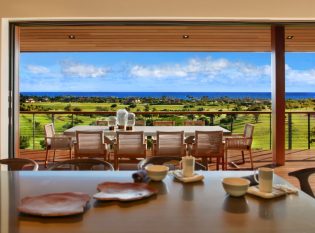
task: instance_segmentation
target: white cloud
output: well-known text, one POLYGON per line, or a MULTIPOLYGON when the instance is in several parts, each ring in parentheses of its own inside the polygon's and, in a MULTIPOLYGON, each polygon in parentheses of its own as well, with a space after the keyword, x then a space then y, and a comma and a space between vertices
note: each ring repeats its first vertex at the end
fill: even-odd
POLYGON ((170 66, 151 66, 153 67, 146 66, 136 65, 132 67, 130 71, 131 75, 138 77, 153 77, 157 78, 174 77, 183 77, 187 76, 187 72, 180 67, 179 65, 175 65, 174 67, 170 66))
POLYGON ((156 65, 152 66, 136 65, 130 68, 130 72, 131 76, 135 77, 146 78, 152 78, 165 79, 170 78, 174 79, 179 78, 183 78, 186 80, 192 80, 199 79, 203 82, 211 82, 215 80, 220 82, 221 78, 223 83, 229 80, 234 82, 243 81, 257 81, 257 79, 261 79, 270 80, 270 65, 254 65, 249 63, 243 62, 232 62, 227 59, 223 58, 215 59, 211 57, 205 58, 195 58, 189 59, 186 63, 182 64, 178 64, 156 65))
POLYGON ((104 67, 98 67, 94 65, 89 64, 85 64, 69 61, 62 61, 61 64, 62 73, 67 76, 75 77, 79 77, 84 78, 90 77, 94 78, 103 77, 108 73, 108 69, 104 67))
POLYGON ((28 65, 27 64, 26 69, 29 73, 36 74, 46 74, 50 73, 50 69, 44 66, 36 65, 28 65))
POLYGON ((288 65, 286 65, 286 79, 289 85, 298 84, 310 85, 314 85, 315 83, 315 69, 301 70, 296 70, 292 68, 288 65))

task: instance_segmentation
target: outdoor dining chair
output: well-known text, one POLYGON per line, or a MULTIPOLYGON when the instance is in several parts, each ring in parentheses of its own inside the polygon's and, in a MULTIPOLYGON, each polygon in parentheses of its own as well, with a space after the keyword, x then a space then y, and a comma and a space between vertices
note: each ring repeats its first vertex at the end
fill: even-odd
POLYGON ((222 171, 224 168, 224 153, 223 132, 221 131, 196 131, 195 134, 195 141, 192 145, 192 147, 190 153, 193 156, 197 158, 201 158, 202 160, 203 165, 207 167, 208 169, 208 160, 214 157, 216 158, 216 169, 219 170, 219 164, 222 163, 222 171))
POLYGON ((176 132, 177 131, 169 132, 157 131, 157 135, 156 142, 153 143, 153 155, 156 156, 176 156, 181 157, 185 156, 186 152, 186 144, 184 144, 184 131, 180 131, 176 132))
POLYGON ((315 198, 315 196, 312 189, 310 184, 309 179, 311 175, 315 174, 315 169, 314 167, 312 168, 307 168, 298 170, 288 173, 289 177, 290 176, 296 177, 299 181, 301 189, 301 190, 314 198, 315 198))
POLYGON ((103 131, 76 131, 76 141, 74 144, 74 152, 75 158, 86 157, 91 158, 96 157, 100 157, 105 159, 103 160, 108 160, 107 156, 108 152, 107 149, 107 145, 104 141, 104 135, 103 131))
POLYGON ((205 121, 203 120, 185 120, 184 123, 185 126, 205 126, 205 121))
POLYGON ((96 120, 96 125, 101 126, 108 126, 108 120, 96 120))
POLYGON ((154 121, 153 124, 153 126, 175 126, 175 121, 154 121))
POLYGON ((34 160, 21 158, 11 158, 7 159, 4 159, 0 160, 0 164, 3 164, 8 166, 8 170, 11 171, 17 171, 25 169, 23 168, 31 167, 33 171, 37 171, 38 169, 38 164, 34 160))
POLYGON ((93 170, 107 170, 112 171, 114 170, 113 166, 109 163, 108 162, 96 159, 89 158, 87 159, 73 159, 60 162, 57 163, 48 169, 51 170, 78 170, 82 171, 93 170))
POLYGON ((72 152, 73 142, 71 137, 55 133, 54 125, 53 123, 49 123, 44 126, 45 134, 45 144, 46 150, 45 167, 47 167, 48 163, 49 150, 53 150, 54 151, 53 158, 53 162, 55 162, 56 150, 69 150, 69 157, 71 160, 72 156, 72 152))
POLYGON ((136 120, 135 122, 135 126, 146 126, 146 121, 144 120, 136 120))
POLYGON ((245 158, 244 153, 245 151, 249 152, 249 156, 251 167, 251 169, 254 169, 252 154, 251 148, 252 146, 253 137, 254 129, 254 125, 250 124, 245 124, 243 134, 236 134, 229 136, 225 137, 225 169, 227 169, 228 163, 228 151, 232 150, 235 151, 241 151, 242 158, 242 162, 245 163, 245 158))
MULTIPOLYGON (((185 120, 184 123, 185 126, 205 126, 205 121, 203 120, 185 120)), ((188 148, 190 148, 193 143, 194 143, 195 137, 196 136, 189 136, 185 138, 185 143, 186 143, 188 148)))
POLYGON ((145 158, 146 156, 146 145, 144 137, 144 132, 142 131, 136 131, 134 132, 117 132, 116 142, 114 145, 114 168, 117 169, 119 168, 119 160, 123 158, 135 159, 140 158, 145 158))

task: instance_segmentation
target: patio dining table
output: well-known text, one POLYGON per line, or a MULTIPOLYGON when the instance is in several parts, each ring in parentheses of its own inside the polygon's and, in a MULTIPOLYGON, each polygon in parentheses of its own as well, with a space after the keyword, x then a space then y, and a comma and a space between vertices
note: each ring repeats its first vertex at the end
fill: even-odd
MULTIPOLYGON (((65 217, 38 217, 18 213, 17 208, 22 198, 29 196, 60 192, 83 192, 92 196, 96 191, 97 184, 107 181, 114 182, 132 182, 132 171, 45 171, 37 172, 26 171, 22 172, 0 172, 0 199, 1 203, 0 219, 1 233, 67 233, 71 232, 82 233, 97 233, 101 232, 120 233, 173 233, 177 232, 184 233, 198 232, 231 233, 241 232, 256 233, 274 232, 281 233, 294 233, 298 232, 313 233, 315 228, 314 214, 315 206, 315 200, 301 191, 296 195, 289 195, 272 199, 263 199, 249 194, 238 198, 227 196, 221 184, 221 180, 225 177, 246 176, 252 173, 248 171, 200 171, 205 177, 202 182, 190 183, 186 184, 178 182, 170 174, 161 182, 150 182, 149 185, 157 190, 157 195, 146 199, 128 202, 108 201, 98 201, 91 199, 87 208, 83 214, 65 217)), ((275 174, 274 182, 278 184, 290 184, 275 174)))
MULTIPOLYGON (((228 130, 219 126, 134 126, 133 131, 142 131, 144 132, 144 136, 156 136, 158 130, 159 131, 184 131, 185 136, 194 136, 196 130, 201 131, 223 131, 224 136, 225 135, 229 135, 231 132, 228 130)), ((114 131, 110 131, 108 126, 94 126, 78 125, 80 126, 75 126, 64 131, 64 134, 68 136, 74 137, 76 131, 92 131, 103 130, 105 136, 115 136, 117 131, 121 131, 122 130, 115 129, 114 131)))

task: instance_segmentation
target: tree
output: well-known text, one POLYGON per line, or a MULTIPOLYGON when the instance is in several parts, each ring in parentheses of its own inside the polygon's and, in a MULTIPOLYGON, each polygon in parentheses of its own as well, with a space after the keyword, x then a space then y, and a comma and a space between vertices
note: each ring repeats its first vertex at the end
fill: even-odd
POLYGON ((144 108, 145 111, 150 111, 150 105, 148 104, 146 104, 144 108))
POLYGON ((66 111, 71 111, 72 107, 71 104, 69 104, 65 106, 64 109, 66 111))
POLYGON ((258 113, 257 113, 253 114, 253 115, 255 123, 258 123, 259 121, 260 114, 258 113))

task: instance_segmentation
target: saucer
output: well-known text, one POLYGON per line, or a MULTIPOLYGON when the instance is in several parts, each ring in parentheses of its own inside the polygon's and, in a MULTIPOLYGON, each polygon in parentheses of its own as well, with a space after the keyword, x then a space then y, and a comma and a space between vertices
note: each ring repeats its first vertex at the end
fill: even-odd
POLYGON ((173 173, 175 178, 182 182, 186 183, 202 181, 204 178, 204 176, 196 173, 194 173, 194 175, 190 177, 184 177, 181 170, 175 170, 173 173))
POLYGON ((263 198, 268 199, 270 199, 282 196, 287 194, 286 192, 279 189, 275 189, 274 187, 271 193, 262 192, 260 191, 258 186, 252 186, 248 188, 247 193, 263 198))

